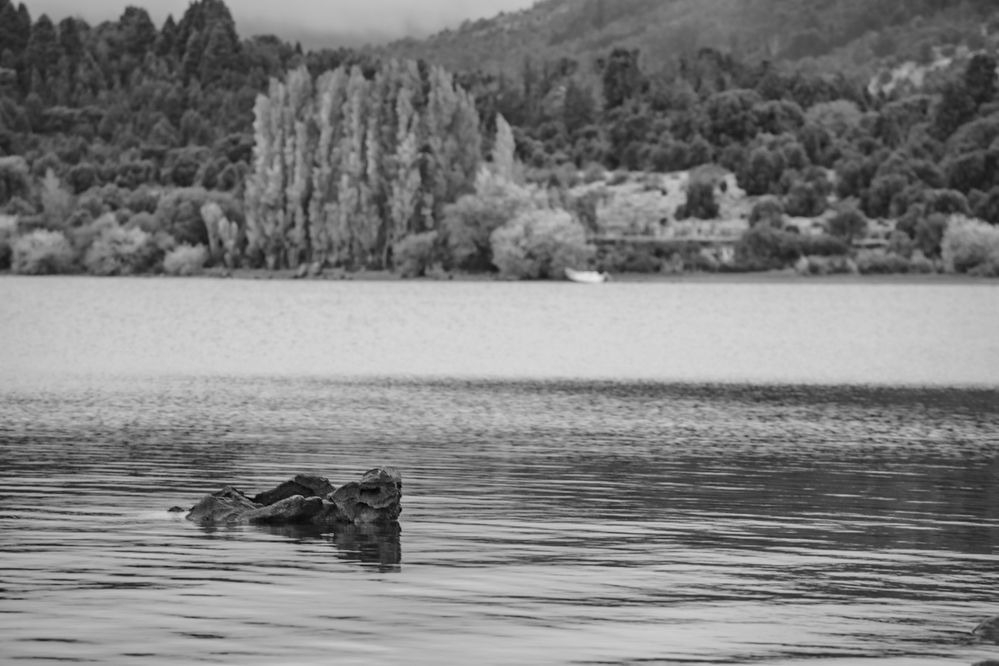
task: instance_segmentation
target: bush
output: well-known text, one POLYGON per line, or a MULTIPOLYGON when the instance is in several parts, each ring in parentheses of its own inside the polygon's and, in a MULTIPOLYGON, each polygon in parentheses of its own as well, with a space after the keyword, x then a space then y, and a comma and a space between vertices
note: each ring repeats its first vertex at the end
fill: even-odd
POLYGON ((767 270, 784 268, 793 264, 802 256, 801 238, 799 234, 779 230, 763 225, 758 225, 744 232, 736 246, 736 265, 746 270, 767 270))
POLYGON ((858 270, 857 266, 850 258, 845 256, 833 257, 811 256, 802 256, 795 264, 795 271, 802 275, 815 275, 819 276, 841 274, 855 274, 858 270))
POLYGON ((177 247, 166 254, 163 263, 164 273, 175 276, 190 276, 200 274, 208 259, 208 252, 205 246, 201 245, 192 246, 185 244, 177 247))
POLYGON ((906 232, 895 229, 889 237, 887 251, 890 253, 898 255, 907 259, 912 257, 915 247, 912 239, 906 232))
POLYGON ((810 256, 822 256, 826 257, 841 256, 848 254, 850 250, 850 246, 844 239, 825 234, 819 234, 815 235, 803 235, 800 237, 799 244, 802 254, 810 256))
POLYGON ((797 181, 792 184, 785 201, 785 208, 789 216, 798 217, 817 217, 823 213, 827 206, 827 198, 822 186, 814 182, 797 181))
POLYGON ((240 207, 230 195, 218 192, 209 192, 201 188, 193 187, 183 189, 173 190, 159 200, 155 213, 161 229, 172 235, 180 243, 192 245, 209 245, 209 236, 201 212, 207 202, 216 202, 226 218, 241 226, 244 218, 240 207))
POLYGON ((520 214, 513 220, 493 232, 491 239, 493 262, 499 269, 502 277, 516 279, 559 279, 563 277, 565 268, 585 266, 593 256, 595 250, 587 244, 585 230, 569 213, 563 210, 532 210, 520 214))
POLYGON ((868 220, 859 210, 853 207, 845 207, 835 214, 828 222, 828 229, 831 235, 844 240, 849 243, 856 239, 865 235, 868 227, 868 220))
POLYGON ((876 274, 901 274, 908 273, 910 269, 910 262, 906 257, 896 254, 879 250, 866 250, 858 253, 856 260, 856 264, 860 273, 865 275, 876 274))
POLYGON ((12 249, 12 243, 17 231, 17 218, 12 216, 0 215, 0 270, 7 270, 11 267, 12 249))
POLYGON ((159 259, 157 248, 152 236, 139 228, 123 228, 117 227, 104 230, 87 251, 84 260, 84 266, 90 274, 103 276, 133 275, 150 271, 159 259))
POLYGON ((981 221, 962 217, 953 217, 948 222, 941 245, 945 269, 949 272, 964 273, 974 273, 980 275, 999 275, 999 229, 981 221))
POLYGON ((915 243, 918 249, 929 257, 939 257, 941 253, 941 243, 948 224, 948 218, 940 213, 930 215, 918 221, 915 228, 915 243))
POLYGON ((909 273, 914 274, 931 274, 937 272, 937 266, 919 250, 915 250, 909 260, 909 273))
POLYGON ((493 264, 491 253, 491 236, 494 231, 514 219, 522 212, 540 207, 542 195, 531 188, 521 186, 482 171, 477 178, 475 194, 463 196, 456 203, 445 206, 443 223, 447 245, 454 267, 470 271, 490 271, 493 264))
POLYGON ((34 275, 70 273, 74 268, 75 256, 71 244, 61 232, 44 230, 37 230, 15 240, 12 245, 11 269, 16 273, 34 275))
POLYGON ((784 207, 776 197, 764 197, 754 205, 750 214, 749 223, 751 227, 761 223, 778 229, 783 228, 784 222, 784 207))
POLYGON ((16 156, 0 157, 0 205, 5 205, 16 197, 25 198, 31 197, 30 173, 27 162, 22 156, 16 156))
POLYGON ((393 244, 393 262, 395 270, 403 277, 412 278, 425 276, 427 272, 437 261, 437 245, 438 234, 435 230, 430 232, 410 235, 393 244))
POLYGON ((686 219, 692 217, 700 219, 714 219, 718 217, 720 209, 714 195, 714 186, 711 182, 695 180, 689 183, 687 189, 687 201, 677 209, 676 215, 677 219, 686 219))

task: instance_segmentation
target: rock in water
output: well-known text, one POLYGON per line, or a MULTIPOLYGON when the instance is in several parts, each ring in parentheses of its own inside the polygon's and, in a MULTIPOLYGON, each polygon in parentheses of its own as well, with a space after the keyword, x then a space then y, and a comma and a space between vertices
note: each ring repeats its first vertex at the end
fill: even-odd
POLYGON ((303 474, 299 474, 292 479, 281 484, 275 488, 256 495, 252 501, 258 504, 267 506, 288 498, 298 495, 305 497, 325 497, 335 490, 334 486, 325 477, 303 474))
POLYGON ((971 631, 975 636, 982 640, 999 644, 999 616, 995 616, 980 623, 971 631))
POLYGON ((341 514, 341 519, 337 522, 348 522, 356 525, 371 524, 382 524, 397 521, 401 510, 401 493, 402 484, 401 477, 397 471, 391 468, 376 468, 364 474, 359 482, 349 483, 337 489, 330 498, 341 514))
POLYGON ((230 523, 238 522, 242 515, 259 507, 241 492, 230 486, 226 486, 221 490, 206 496, 188 512, 187 519, 204 524, 230 523))
POLYGON ((313 525, 331 527, 338 524, 379 525, 395 523, 401 512, 402 481, 399 473, 391 468, 376 468, 365 473, 359 481, 346 484, 337 489, 324 477, 301 474, 271 490, 257 494, 251 499, 245 494, 230 486, 203 498, 187 515, 187 519, 207 525, 217 524, 248 523, 279 525, 313 525))
POLYGON ((267 506, 252 510, 241 516, 245 521, 251 523, 276 524, 296 524, 309 523, 318 514, 323 511, 324 503, 320 497, 310 497, 306 498, 300 495, 296 495, 267 506))

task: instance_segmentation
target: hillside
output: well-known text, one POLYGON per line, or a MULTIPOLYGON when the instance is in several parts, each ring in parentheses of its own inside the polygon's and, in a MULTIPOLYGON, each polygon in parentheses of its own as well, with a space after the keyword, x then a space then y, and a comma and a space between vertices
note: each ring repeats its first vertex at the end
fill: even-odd
POLYGON ((566 57, 584 61, 593 60, 615 48, 641 49, 646 66, 652 69, 679 56, 689 56, 706 47, 746 60, 797 61, 830 58, 853 69, 886 59, 926 59, 929 47, 961 43, 985 27, 999 30, 999 5, 990 0, 809 0, 541 0, 530 9, 463 24, 459 29, 443 31, 425 40, 401 40, 379 50, 383 53, 427 60, 457 71, 473 68, 493 72, 517 72, 526 58, 550 60, 566 57))

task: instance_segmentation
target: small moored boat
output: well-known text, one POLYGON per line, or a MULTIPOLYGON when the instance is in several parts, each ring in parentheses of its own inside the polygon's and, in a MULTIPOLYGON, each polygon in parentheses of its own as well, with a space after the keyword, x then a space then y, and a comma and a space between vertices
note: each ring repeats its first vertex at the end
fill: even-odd
POLYGON ((609 278, 608 273, 593 271, 581 271, 565 268, 565 274, 567 279, 573 282, 587 284, 596 284, 606 282, 609 278))

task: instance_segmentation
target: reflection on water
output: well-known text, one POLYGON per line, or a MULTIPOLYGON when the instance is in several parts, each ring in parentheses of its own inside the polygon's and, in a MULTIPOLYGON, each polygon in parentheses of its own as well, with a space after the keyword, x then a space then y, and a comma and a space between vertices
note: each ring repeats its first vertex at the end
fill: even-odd
POLYGON ((337 557, 345 561, 376 565, 381 572, 398 572, 402 561, 401 528, 397 523, 389 525, 338 525, 334 530, 311 525, 281 525, 255 526, 256 529, 297 542, 313 540, 322 540, 335 547, 337 557))
POLYGON ((155 377, 144 380, 67 379, 54 386, 0 388, 0 648, 5 662, 178 663, 399 663, 436 664, 583 663, 968 664, 997 654, 997 648, 971 643, 970 628, 995 613, 999 583, 999 390, 770 387, 551 381, 517 382, 155 377), (400 531, 318 531, 241 526, 207 530, 166 512, 221 486, 266 489, 300 471, 322 473, 339 485, 384 462, 401 468, 406 486, 400 531))

